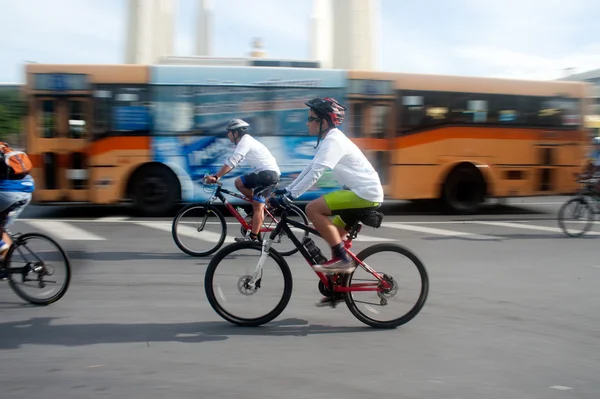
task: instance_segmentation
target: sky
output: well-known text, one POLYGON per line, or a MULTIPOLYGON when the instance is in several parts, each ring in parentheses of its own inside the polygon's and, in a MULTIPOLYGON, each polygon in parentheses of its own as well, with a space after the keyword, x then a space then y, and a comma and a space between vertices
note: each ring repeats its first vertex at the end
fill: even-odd
MULTIPOLYGON (((377 64, 376 68, 383 71, 514 78, 521 79, 556 79, 566 75, 565 68, 575 68, 574 73, 600 68, 600 35, 598 31, 600 0, 380 0, 381 7, 377 64)), ((127 0, 0 0, 0 82, 24 82, 23 63, 29 61, 41 63, 79 63, 118 64, 124 62, 127 0)), ((309 20, 314 0, 214 0, 213 35, 213 55, 221 57, 247 56, 253 37, 261 37, 269 58, 306 59, 309 55, 309 20)), ((175 55, 193 55, 196 0, 177 0, 177 14, 175 41, 175 55)))

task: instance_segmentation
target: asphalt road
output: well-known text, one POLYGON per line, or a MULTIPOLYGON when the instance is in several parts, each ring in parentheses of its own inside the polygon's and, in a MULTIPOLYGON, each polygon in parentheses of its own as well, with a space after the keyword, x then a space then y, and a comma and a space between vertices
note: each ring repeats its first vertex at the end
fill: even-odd
MULTIPOLYGON (((564 197, 514 199, 473 216, 448 216, 406 205, 389 213, 380 229, 365 228, 353 247, 356 251, 378 242, 397 242, 413 250, 425 262, 431 282, 428 300, 420 314, 409 323, 395 330, 374 330, 355 319, 344 304, 334 309, 313 306, 319 296, 316 277, 298 254, 287 258, 294 278, 294 291, 288 308, 273 322, 258 328, 234 327, 220 318, 207 303, 202 282, 209 258, 192 258, 182 253, 171 240, 169 218, 135 218, 116 208, 31 207, 12 230, 48 232, 63 244, 72 259, 74 275, 68 293, 58 302, 44 308, 27 306, 4 283, 0 289, 0 371, 2 399, 107 397, 114 398, 374 398, 598 398, 600 394, 600 300, 599 225, 585 238, 568 238, 557 228, 556 212, 564 197)), ((229 218, 234 236, 235 222, 229 218)), ((394 261, 381 267, 396 266, 394 261)))

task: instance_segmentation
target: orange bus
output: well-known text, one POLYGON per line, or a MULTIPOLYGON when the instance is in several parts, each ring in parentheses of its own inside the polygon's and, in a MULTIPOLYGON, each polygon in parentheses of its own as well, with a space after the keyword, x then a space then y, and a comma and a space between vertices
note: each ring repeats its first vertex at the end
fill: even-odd
POLYGON ((584 110, 587 106, 589 85, 585 83, 557 81, 532 81, 416 74, 349 71, 348 101, 351 106, 351 121, 348 131, 371 152, 371 156, 383 171, 387 198, 406 200, 439 199, 448 211, 463 213, 475 212, 486 198, 551 195, 573 192, 578 188, 572 174, 581 172, 590 138, 584 125, 584 110))
MULTIPOLYGON (((179 202, 204 201, 209 195, 199 182, 204 174, 216 172, 233 149, 223 133, 227 120, 237 117, 250 121, 253 135, 271 148, 282 169, 282 185, 293 179, 313 156, 316 139, 307 135, 305 99, 317 96, 333 96, 349 107, 342 129, 366 152, 380 173, 388 199, 408 200, 439 199, 453 212, 474 212, 487 197, 546 195, 573 192, 576 188, 572 175, 580 170, 587 142, 583 119, 587 84, 576 82, 546 82, 357 71, 247 66, 231 67, 184 65, 59 65, 27 64, 25 91, 29 111, 25 121, 26 149, 34 164, 33 176, 36 180, 35 203, 86 203, 101 204, 132 203, 140 213, 154 215, 167 213, 179 202)), ((326 174, 301 200, 308 200, 338 187, 326 174)), ((241 167, 229 174, 224 184, 232 188, 235 177, 248 171, 241 167)))

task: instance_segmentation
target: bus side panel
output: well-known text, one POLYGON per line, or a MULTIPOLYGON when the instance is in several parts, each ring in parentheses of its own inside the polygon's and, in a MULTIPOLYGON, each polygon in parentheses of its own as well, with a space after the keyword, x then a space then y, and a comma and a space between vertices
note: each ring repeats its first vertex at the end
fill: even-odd
POLYGON ((91 202, 101 204, 108 204, 117 203, 123 199, 125 195, 129 176, 140 165, 151 161, 149 143, 150 137, 109 137, 92 143, 89 152, 91 180, 91 202))
POLYGON ((394 142, 391 159, 392 192, 391 197, 397 199, 427 199, 439 197, 441 186, 454 166, 462 162, 467 162, 477 166, 488 183, 488 196, 546 195, 556 193, 572 192, 576 187, 572 175, 580 169, 579 165, 583 152, 579 142, 573 140, 576 134, 565 133, 558 138, 541 140, 541 131, 533 129, 519 129, 447 127, 397 138, 394 142), (550 169, 549 188, 542 189, 544 169, 550 169))

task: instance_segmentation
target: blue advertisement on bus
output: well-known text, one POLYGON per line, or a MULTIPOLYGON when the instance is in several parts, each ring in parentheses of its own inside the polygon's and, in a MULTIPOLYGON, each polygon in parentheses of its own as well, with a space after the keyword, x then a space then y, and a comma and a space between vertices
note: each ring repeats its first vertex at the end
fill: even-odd
MULTIPOLYGON (((228 158, 232 155, 235 146, 225 137, 205 136, 183 136, 177 137, 159 136, 153 138, 153 152, 155 160, 166 164, 174 170, 182 183, 183 200, 187 202, 198 201, 204 201, 210 197, 212 190, 204 186, 201 181, 205 174, 212 174, 217 172, 228 158)), ((293 181, 313 157, 315 153, 316 137, 298 137, 271 136, 256 138, 267 146, 277 161, 282 173, 280 187, 284 187, 293 181)), ((340 187, 332 178, 330 172, 324 174, 318 182, 298 200, 307 201, 340 187)), ((224 187, 237 192, 233 180, 242 175, 253 171, 250 167, 243 163, 221 179, 224 187)), ((234 202, 235 198, 229 198, 234 202)))
MULTIPOLYGON (((202 177, 207 173, 216 173, 236 147, 227 139, 225 128, 228 121, 234 118, 242 118, 251 125, 250 134, 268 147, 276 159, 282 172, 281 188, 290 183, 302 170, 314 156, 317 138, 309 136, 306 125, 307 109, 303 102, 317 96, 332 96, 342 100, 344 96, 345 76, 343 71, 307 69, 182 66, 152 66, 154 134, 152 141, 154 159, 170 166, 177 174, 182 184, 183 201, 205 201, 213 192, 201 184, 202 177)), ((311 190, 305 193, 299 200, 310 200, 339 187, 332 179, 330 173, 326 173, 311 190)), ((253 170, 243 163, 222 179, 225 188, 235 190, 234 179, 253 170)))

